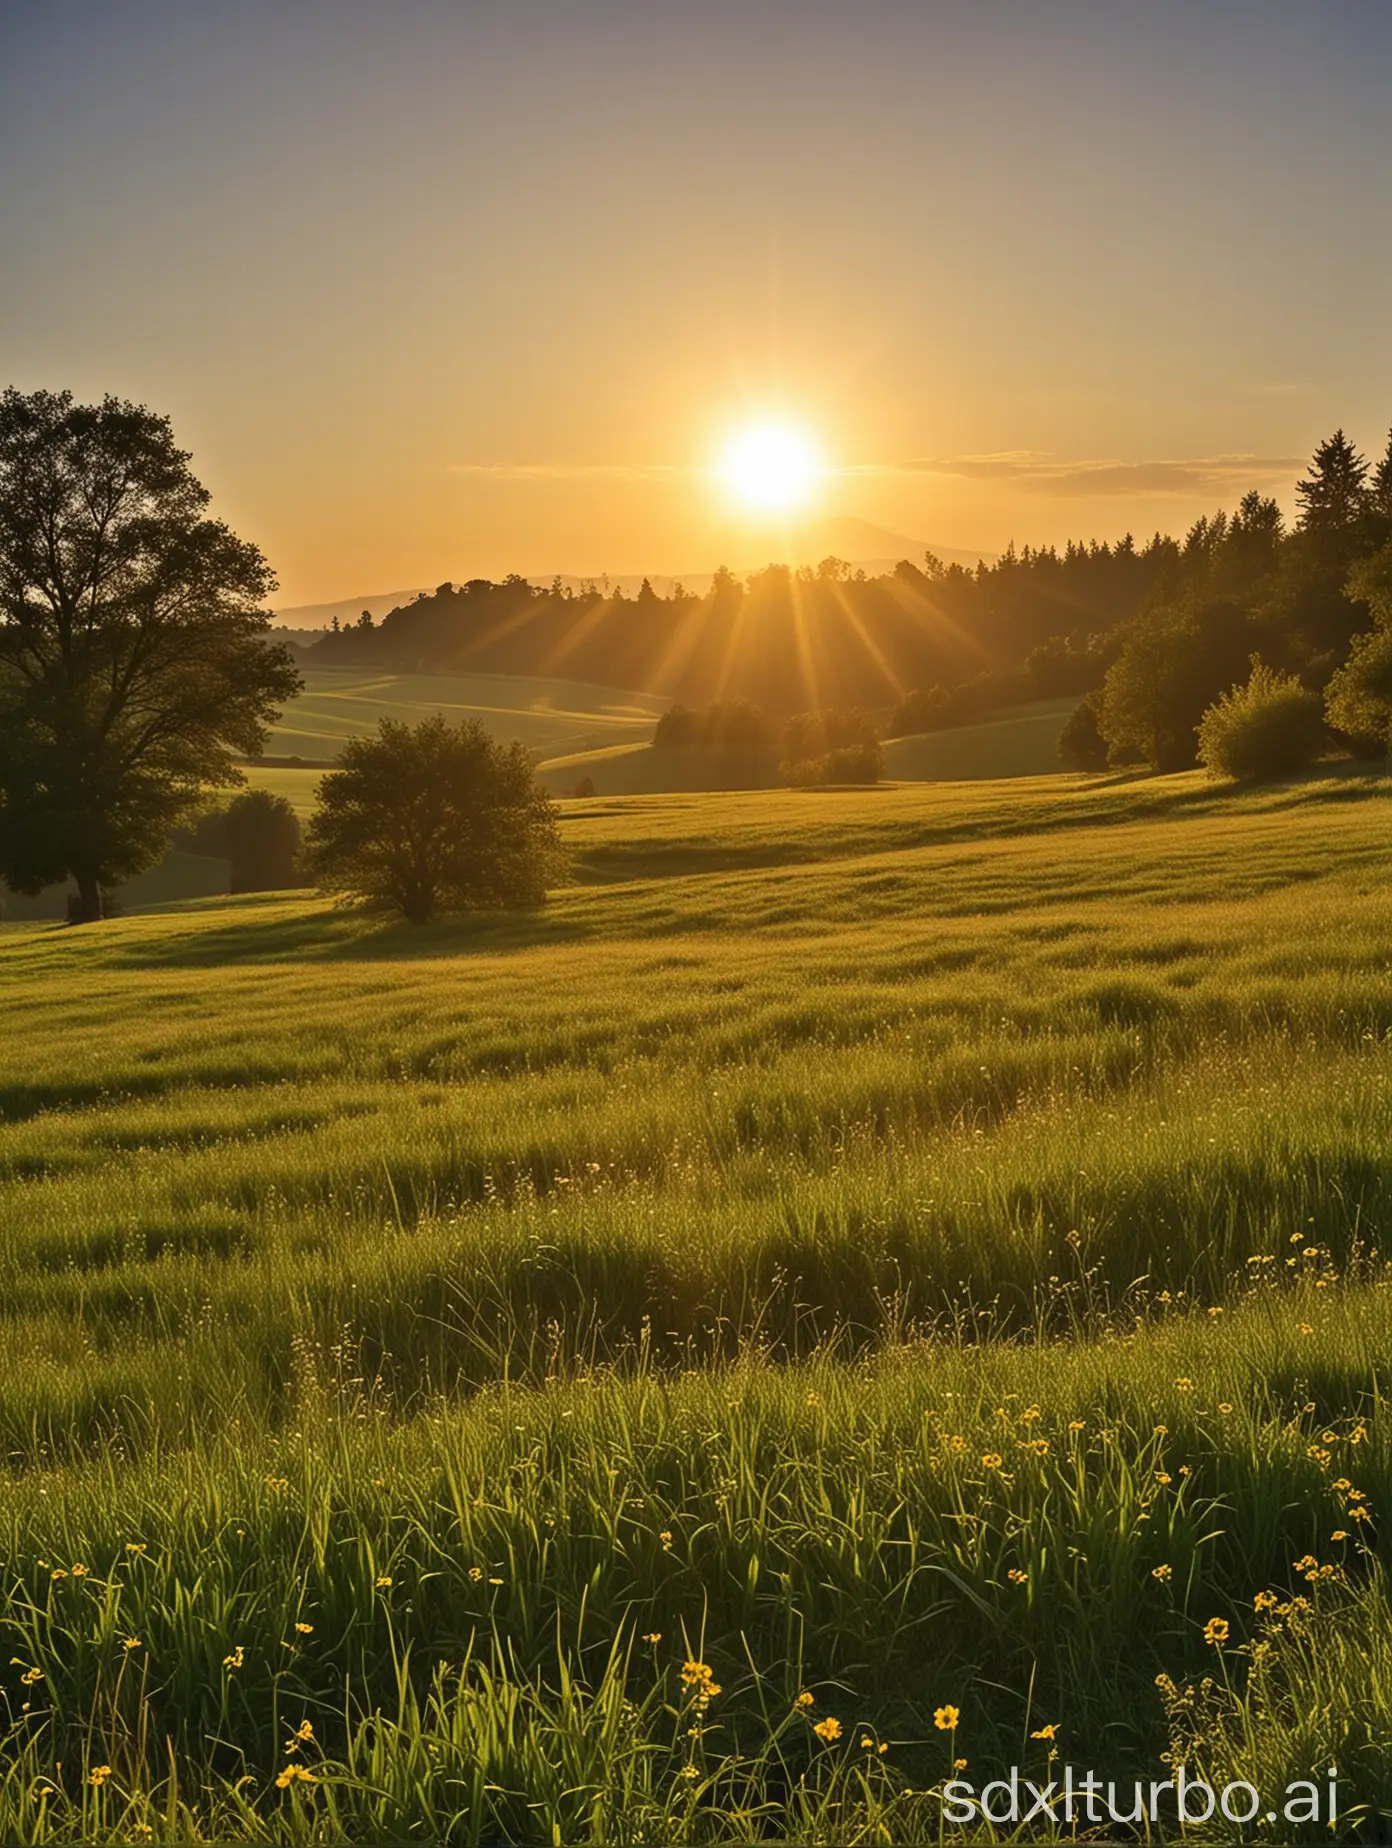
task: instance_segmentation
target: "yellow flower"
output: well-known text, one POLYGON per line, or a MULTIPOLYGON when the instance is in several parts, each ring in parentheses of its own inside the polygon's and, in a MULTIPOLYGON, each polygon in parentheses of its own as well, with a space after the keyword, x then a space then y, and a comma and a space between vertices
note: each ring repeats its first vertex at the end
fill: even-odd
POLYGON ((1301 1322, 1297 1325, 1299 1333, 1303 1336, 1308 1336, 1314 1333, 1312 1325, 1307 1322, 1301 1322))
POLYGON ((813 1730, 823 1741, 829 1744, 840 1738, 842 1731, 841 1723, 833 1716, 828 1716, 815 1725, 813 1730))
POLYGON ((73 1565, 72 1570, 72 1577, 77 1578, 87 1575, 88 1569, 85 1564, 78 1562, 73 1565))
POLYGON ((1372 1517, 1370 1510, 1364 1505, 1358 1504, 1352 1506, 1349 1510, 1350 1518, 1363 1522, 1370 1521, 1372 1517))
POLYGON ((298 1634, 305 1635, 311 1634, 314 1626, 306 1622, 300 1621, 296 1621, 294 1626, 295 1630, 298 1634))
POLYGON ((1008 1579, 1011 1583, 1022 1584, 1028 1582, 1028 1574, 1025 1570, 1018 1568, 1010 1568, 1007 1574, 1008 1579))
POLYGON ((129 1554, 144 1554, 147 1550, 147 1544, 142 1542, 127 1542, 125 1549, 129 1554))
POLYGON ((957 1771, 965 1770, 968 1766, 968 1759, 964 1757, 954 1759, 953 1764, 953 1769, 957 1771))
POLYGON ((306 1719, 300 1725, 286 1743, 284 1750, 288 1755, 298 1752, 301 1744, 313 1741, 313 1730, 312 1723, 306 1719))
POLYGON ((1209 1619, 1204 1628, 1204 1638, 1207 1643, 1214 1646, 1220 1645, 1228 1639, 1230 1627, 1227 1620, 1216 1617, 1209 1619))
POLYGON ((285 1767, 275 1780, 277 1788, 286 1789, 297 1783, 314 1784, 319 1780, 304 1765, 294 1764, 285 1767))
POLYGON ((1156 1479, 1157 1483, 1162 1486, 1166 1486, 1170 1484, 1172 1480, 1171 1475, 1166 1472, 1157 1472, 1156 1479))
POLYGON ((1232 1413, 1234 1409, 1232 1403, 1223 1402, 1218 1405, 1218 1412, 1223 1415, 1228 1415, 1232 1413))
POLYGON ((671 1530, 662 1530, 658 1536, 660 1542, 664 1550, 670 1550, 672 1544, 673 1536, 671 1530))
POLYGON ((982 1466, 989 1470, 999 1470, 1002 1466, 1002 1458, 999 1454, 992 1452, 983 1455, 981 1459, 982 1466))
POLYGON ((112 1774, 112 1767, 108 1764, 94 1766, 89 1774, 89 1783, 96 1788, 100 1788, 112 1774))
POLYGON ((651 1632, 643 1634, 643 1641, 652 1645, 656 1645, 660 1643, 662 1639, 662 1632, 651 1632))
POLYGON ((870 1751, 874 1749, 874 1741, 869 1735, 860 1737, 859 1745, 862 1750, 870 1751))
POLYGON ((1188 1392, 1193 1390, 1193 1379, 1187 1376, 1181 1376, 1175 1380, 1176 1388, 1182 1392, 1188 1392))
POLYGON ((1318 1562, 1313 1555, 1307 1554, 1293 1562, 1293 1570, 1300 1572, 1306 1571, 1317 1566, 1318 1562))
POLYGON ((142 1647, 142 1639, 134 1636, 127 1636, 123 1641, 123 1648, 127 1651, 131 1651, 142 1647))
POLYGON ((500 1586, 505 1582, 501 1576, 490 1576, 488 1580, 489 1585, 500 1586))
POLYGON ((1076 1419, 1069 1422, 1068 1427, 1069 1432, 1081 1432, 1085 1427, 1085 1421, 1080 1419, 1076 1419))
POLYGON ((1036 1740, 1053 1741, 1056 1737, 1059 1723, 1051 1723, 1030 1733, 1031 1739, 1036 1740))
POLYGON ((1347 1541, 1350 1536, 1347 1530, 1340 1529, 1334 1531, 1331 1535, 1331 1541, 1336 1542, 1347 1541))
POLYGON ((1161 1582, 1169 1582, 1173 1575, 1171 1564, 1165 1563, 1158 1565, 1152 1569, 1151 1577, 1161 1582))
POLYGON ((468 1577, 472 1582, 477 1583, 481 1581, 484 1575, 482 1569, 477 1566, 472 1566, 468 1572, 468 1577))
POLYGON ((955 1705, 947 1704, 935 1709, 934 1718, 935 1727, 939 1730, 954 1731, 959 1723, 960 1719, 960 1711, 955 1705))
POLYGON ((1274 1608, 1278 1602, 1276 1594, 1269 1590, 1264 1590, 1256 1593, 1253 1600, 1254 1608, 1258 1611, 1264 1611, 1274 1608))
POLYGON ((58 1567, 51 1572, 51 1579, 55 1581, 68 1578, 67 1570, 58 1567))
POLYGON ((376 1579, 375 1584, 375 1588, 380 1590, 392 1588, 393 1580, 390 1575, 379 1575, 376 1579))
POLYGON ((794 1703, 797 1708, 805 1710, 811 1708, 815 1703, 815 1697, 808 1691, 804 1690, 798 1694, 794 1703))

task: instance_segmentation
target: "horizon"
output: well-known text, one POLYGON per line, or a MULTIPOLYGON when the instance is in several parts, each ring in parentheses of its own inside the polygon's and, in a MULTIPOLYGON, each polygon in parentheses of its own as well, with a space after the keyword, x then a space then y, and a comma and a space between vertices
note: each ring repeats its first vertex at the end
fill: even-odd
POLYGON ((763 424, 798 430, 819 458, 808 512, 869 523, 967 553, 1185 528, 1255 485, 1283 504, 1310 450, 1337 425, 1376 452, 1392 419, 1392 372, 1380 317, 1392 280, 1381 179, 1392 152, 1381 81, 1392 51, 1392 17, 1359 5, 1115 6, 1102 18, 1069 0, 995 8, 765 4, 684 9, 602 0, 579 18, 556 0, 484 8, 230 5, 138 0, 115 16, 89 0, 0 17, 0 145, 11 180, 0 208, 9 259, 0 290, 6 376, 19 385, 128 397, 169 415, 220 515, 266 550, 288 609, 475 575, 674 576, 758 550, 759 523, 728 494, 729 445, 763 424), (48 114, 53 94, 66 98, 61 139, 48 114))

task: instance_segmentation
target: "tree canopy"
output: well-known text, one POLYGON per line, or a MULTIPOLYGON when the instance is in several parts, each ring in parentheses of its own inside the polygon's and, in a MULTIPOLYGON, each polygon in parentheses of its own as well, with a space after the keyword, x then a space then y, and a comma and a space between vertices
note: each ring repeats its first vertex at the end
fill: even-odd
POLYGON ((563 863, 553 804, 535 780, 532 763, 521 744, 503 745, 474 720, 452 727, 438 715, 416 726, 383 719, 375 734, 350 740, 339 757, 339 767, 322 780, 307 835, 311 867, 321 887, 368 904, 392 908, 419 925, 446 911, 526 907, 540 904, 563 863))
POLYGON ((83 921, 101 916, 101 891, 159 860, 175 827, 204 801, 208 788, 242 782, 235 758, 260 751, 269 721, 301 684, 287 650, 265 639, 271 619, 263 606, 275 579, 260 550, 205 513, 210 496, 192 474, 166 417, 109 396, 98 405, 76 404, 71 393, 7 391, 0 398, 0 879, 28 894, 72 876, 83 921))

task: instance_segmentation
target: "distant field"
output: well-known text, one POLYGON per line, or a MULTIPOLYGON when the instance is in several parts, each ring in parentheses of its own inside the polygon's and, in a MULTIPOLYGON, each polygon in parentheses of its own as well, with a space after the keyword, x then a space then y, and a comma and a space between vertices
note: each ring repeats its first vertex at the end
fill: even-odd
POLYGON ((1018 1761, 1045 1777, 1049 1743, 1116 1776, 1161 1775, 1160 1753, 1266 1788, 1337 1762, 1347 1814, 1392 1812, 1392 1611, 1378 1548, 1392 1493, 1392 922, 1387 779, 1328 770, 1247 796, 1190 775, 617 798, 562 804, 575 879, 539 913, 406 927, 335 909, 305 894, 200 901, 75 932, 6 925, 0 1079, 0 1442, 7 1460, 0 1674, 15 1720, 0 1772, 0 1817, 11 1839, 735 1840, 759 1835, 823 1841, 939 1840, 938 1788, 955 1751, 979 1774, 1018 1761), (288 1761, 318 1781, 277 1788, 288 1761))
POLYGON ((610 743, 645 739, 667 703, 656 697, 563 680, 501 675, 404 675, 349 668, 310 668, 305 671, 306 690, 286 710, 266 745, 267 755, 331 760, 348 737, 372 731, 383 716, 413 722, 440 711, 452 721, 480 719, 496 736, 548 754, 588 749, 610 743))
POLYGON ((886 776, 912 780, 952 780, 1057 774, 1061 767, 1057 748, 1059 735, 1079 700, 1072 698, 1022 705, 975 724, 892 740, 885 745, 886 776))

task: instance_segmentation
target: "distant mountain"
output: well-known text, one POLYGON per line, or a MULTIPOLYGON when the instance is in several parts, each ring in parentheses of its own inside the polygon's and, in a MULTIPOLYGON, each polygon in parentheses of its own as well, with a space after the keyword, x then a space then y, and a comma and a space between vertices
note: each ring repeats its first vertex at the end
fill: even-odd
MULTIPOLYGON (((852 516, 827 516, 796 527, 781 525, 759 533, 744 525, 727 529, 720 555, 704 568, 676 574, 648 573, 648 580, 659 595, 668 596, 677 584, 701 595, 709 589, 716 567, 722 564, 741 574, 757 570, 772 562, 815 565, 828 556, 836 556, 869 574, 891 570, 903 558, 921 566, 925 552, 931 551, 944 563, 974 567, 980 558, 994 563, 995 553, 928 544, 852 516)), ((387 593, 366 594, 329 603, 287 607, 273 611, 275 626, 299 630, 327 630, 336 616, 343 625, 355 624, 364 609, 377 618, 412 601, 422 590, 418 587, 387 593)), ((558 578, 562 586, 575 591, 594 582, 611 592, 637 593, 645 574, 545 574, 525 574, 533 584, 549 585, 558 578)))
POLYGON ((273 610, 275 626, 301 630, 320 630, 329 628, 335 616, 344 624, 356 622, 364 609, 376 618, 412 600, 419 593, 421 586, 411 589, 354 596, 334 602, 289 607, 273 610))

